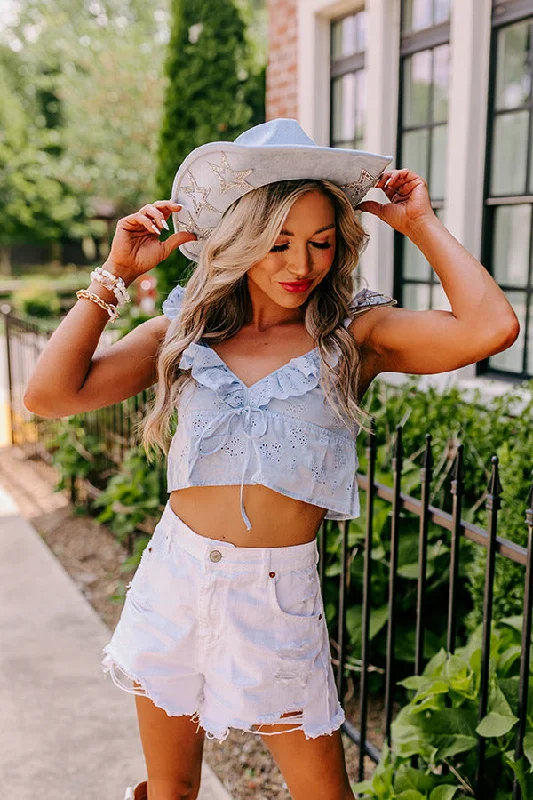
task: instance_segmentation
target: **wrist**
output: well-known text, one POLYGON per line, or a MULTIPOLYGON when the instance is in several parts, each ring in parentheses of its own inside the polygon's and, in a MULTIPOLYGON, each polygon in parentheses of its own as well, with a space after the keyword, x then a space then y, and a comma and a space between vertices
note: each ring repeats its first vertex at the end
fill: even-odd
POLYGON ((96 294, 108 303, 117 304, 116 298, 113 291, 104 286, 101 282, 93 279, 87 288, 90 291, 96 294))
POLYGON ((441 231, 444 229, 444 225, 434 213, 421 217, 409 224, 406 234, 413 243, 418 246, 421 241, 434 231, 441 231))
POLYGON ((101 266, 108 271, 113 275, 118 278, 119 276, 124 282, 126 288, 135 280, 137 276, 133 275, 126 269, 121 267, 116 264, 110 259, 107 259, 101 266))

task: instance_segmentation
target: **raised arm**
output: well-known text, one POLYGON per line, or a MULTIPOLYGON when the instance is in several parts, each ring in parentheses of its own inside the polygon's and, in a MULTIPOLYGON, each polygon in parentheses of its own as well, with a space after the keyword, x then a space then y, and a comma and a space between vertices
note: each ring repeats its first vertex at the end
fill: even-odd
MULTIPOLYGON (((80 298, 55 330, 40 356, 26 388, 24 402, 27 409, 43 417, 61 417, 110 405, 136 394, 154 383, 156 379, 155 356, 168 326, 168 319, 161 315, 142 324, 111 346, 95 354, 101 334, 109 318, 107 311, 88 299, 80 298)), ((154 267, 182 243, 193 240, 195 235, 177 232, 161 243, 158 237, 172 211, 176 211, 180 206, 169 201, 157 201, 144 207, 138 212, 118 221, 109 257, 105 265, 110 272, 122 277, 127 287, 136 278, 154 267)), ((113 293, 97 281, 92 281, 89 289, 107 302, 116 302, 113 293)))
POLYGON ((506 296, 479 261, 460 244, 439 220, 432 210, 425 181, 414 173, 405 169, 385 172, 378 183, 391 202, 384 205, 371 200, 360 204, 358 209, 373 213, 409 238, 422 252, 440 279, 452 311, 434 310, 416 311, 394 308, 376 308, 353 321, 349 328, 372 357, 376 374, 385 371, 424 374, 450 371, 467 364, 477 362, 511 346, 519 334, 518 320, 506 296))

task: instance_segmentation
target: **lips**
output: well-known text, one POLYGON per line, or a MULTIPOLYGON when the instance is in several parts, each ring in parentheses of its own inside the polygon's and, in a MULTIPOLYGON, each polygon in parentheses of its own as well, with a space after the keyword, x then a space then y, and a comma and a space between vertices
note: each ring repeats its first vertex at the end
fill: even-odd
POLYGON ((301 292, 305 291, 311 287, 313 281, 301 281, 299 282, 280 282, 280 284, 285 290, 293 292, 301 292))

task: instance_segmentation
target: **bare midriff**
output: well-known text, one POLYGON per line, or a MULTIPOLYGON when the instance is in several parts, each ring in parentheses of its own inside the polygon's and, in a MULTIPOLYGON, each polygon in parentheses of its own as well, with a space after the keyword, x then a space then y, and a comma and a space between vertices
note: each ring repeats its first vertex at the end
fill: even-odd
POLYGON ((199 535, 209 538, 227 541, 238 547, 279 547, 302 544, 314 540, 327 509, 285 496, 265 486, 253 484, 244 486, 244 506, 252 526, 252 530, 247 530, 240 512, 240 485, 188 487, 170 492, 170 505, 175 514, 190 528, 199 535))

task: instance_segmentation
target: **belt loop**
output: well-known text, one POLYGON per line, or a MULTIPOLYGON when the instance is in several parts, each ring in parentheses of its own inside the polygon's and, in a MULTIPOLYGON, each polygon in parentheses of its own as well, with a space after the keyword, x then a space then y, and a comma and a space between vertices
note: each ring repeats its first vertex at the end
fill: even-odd
POLYGON ((263 548, 262 553, 262 570, 263 568, 262 580, 265 586, 268 586, 268 581, 272 579, 269 577, 269 573, 271 570, 271 562, 272 548, 263 548))

